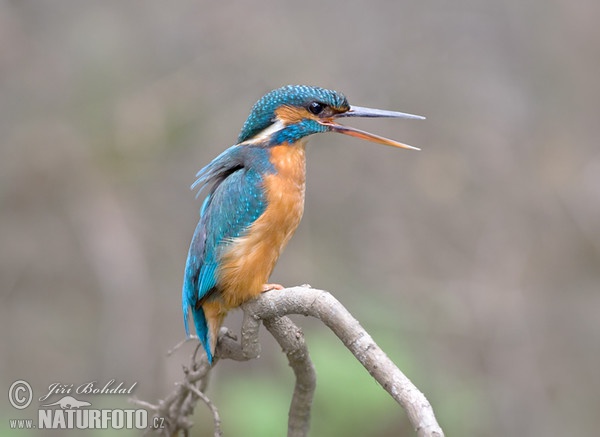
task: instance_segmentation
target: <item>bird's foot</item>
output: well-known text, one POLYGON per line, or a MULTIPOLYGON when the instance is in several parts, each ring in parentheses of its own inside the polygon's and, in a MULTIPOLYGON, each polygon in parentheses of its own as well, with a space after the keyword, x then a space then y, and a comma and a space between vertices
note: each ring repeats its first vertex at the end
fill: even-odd
POLYGON ((267 283, 269 284, 263 284, 262 289, 262 293, 269 291, 276 290, 283 290, 285 287, 279 284, 273 284, 267 283))

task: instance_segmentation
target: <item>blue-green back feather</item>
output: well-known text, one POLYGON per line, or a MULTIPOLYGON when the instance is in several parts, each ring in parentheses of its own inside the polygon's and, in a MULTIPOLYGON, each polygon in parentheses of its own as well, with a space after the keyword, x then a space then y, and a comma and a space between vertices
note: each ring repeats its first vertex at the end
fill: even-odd
POLYGON ((191 308, 197 335, 205 348, 210 362, 212 362, 207 322, 202 307, 198 304, 204 298, 214 298, 208 293, 218 292, 218 280, 221 257, 228 246, 234 243, 236 238, 244 235, 253 222, 263 213, 266 207, 266 198, 263 185, 263 176, 274 171, 267 149, 255 146, 233 146, 220 155, 198 173, 198 178, 192 187, 202 190, 210 185, 210 191, 203 203, 200 213, 200 219, 193 236, 186 264, 182 294, 182 302, 186 332, 189 336, 188 311, 191 308))

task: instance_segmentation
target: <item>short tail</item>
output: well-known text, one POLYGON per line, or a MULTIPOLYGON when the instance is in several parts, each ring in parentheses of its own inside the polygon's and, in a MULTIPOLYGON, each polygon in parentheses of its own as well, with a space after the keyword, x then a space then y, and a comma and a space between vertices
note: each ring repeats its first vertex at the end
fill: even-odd
POLYGON ((213 357, 213 353, 211 349, 211 343, 209 339, 209 330, 204 311, 201 307, 197 308, 190 307, 184 303, 184 323, 186 334, 189 337, 188 310, 192 308, 192 312, 196 333, 206 353, 209 365, 212 365, 213 357))

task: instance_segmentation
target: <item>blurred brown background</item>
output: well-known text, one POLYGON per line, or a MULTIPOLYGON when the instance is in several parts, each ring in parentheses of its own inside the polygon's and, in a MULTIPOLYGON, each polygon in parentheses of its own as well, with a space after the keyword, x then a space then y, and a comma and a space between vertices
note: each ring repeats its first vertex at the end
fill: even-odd
MULTIPOLYGON (((179 377, 193 345, 167 358, 165 352, 184 337, 179 295, 184 263, 200 204, 189 189, 195 172, 234 141, 253 103, 266 91, 291 82, 318 85, 343 91, 354 104, 427 115, 426 122, 368 120, 352 124, 423 148, 422 152, 404 152, 331 134, 314 137, 309 146, 306 212, 299 230, 278 265, 273 280, 289 285, 306 283, 329 290, 339 298, 429 398, 447 435, 500 436, 594 435, 600 426, 600 79, 599 2, 581 1, 328 2, 76 1, 0 1, 0 388, 4 394, 16 379, 28 380, 39 397, 52 382, 138 381, 135 395, 151 402, 165 396, 179 377)), ((413 435, 403 413, 320 323, 298 317, 307 334, 319 377, 312 430, 313 436, 380 436, 413 435)), ((283 435, 292 387, 291 373, 274 341, 263 334, 263 357, 251 363, 220 363, 208 390, 221 410, 226 435, 283 435)), ((37 399, 26 411, 13 410, 3 394, 0 403, 0 435, 10 435, 8 417, 37 417, 37 399)), ((211 435, 210 418, 199 405, 194 435, 211 435)), ((123 396, 102 401, 110 408, 128 408, 123 396)), ((237 312, 225 324, 240 324, 237 312)))

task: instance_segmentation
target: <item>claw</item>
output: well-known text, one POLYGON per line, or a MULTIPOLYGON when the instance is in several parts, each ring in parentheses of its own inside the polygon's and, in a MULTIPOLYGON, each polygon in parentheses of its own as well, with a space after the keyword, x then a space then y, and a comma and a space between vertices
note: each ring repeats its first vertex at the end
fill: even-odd
POLYGON ((267 283, 269 284, 263 284, 262 291, 263 293, 268 291, 277 290, 283 290, 285 287, 279 284, 271 284, 267 283))

